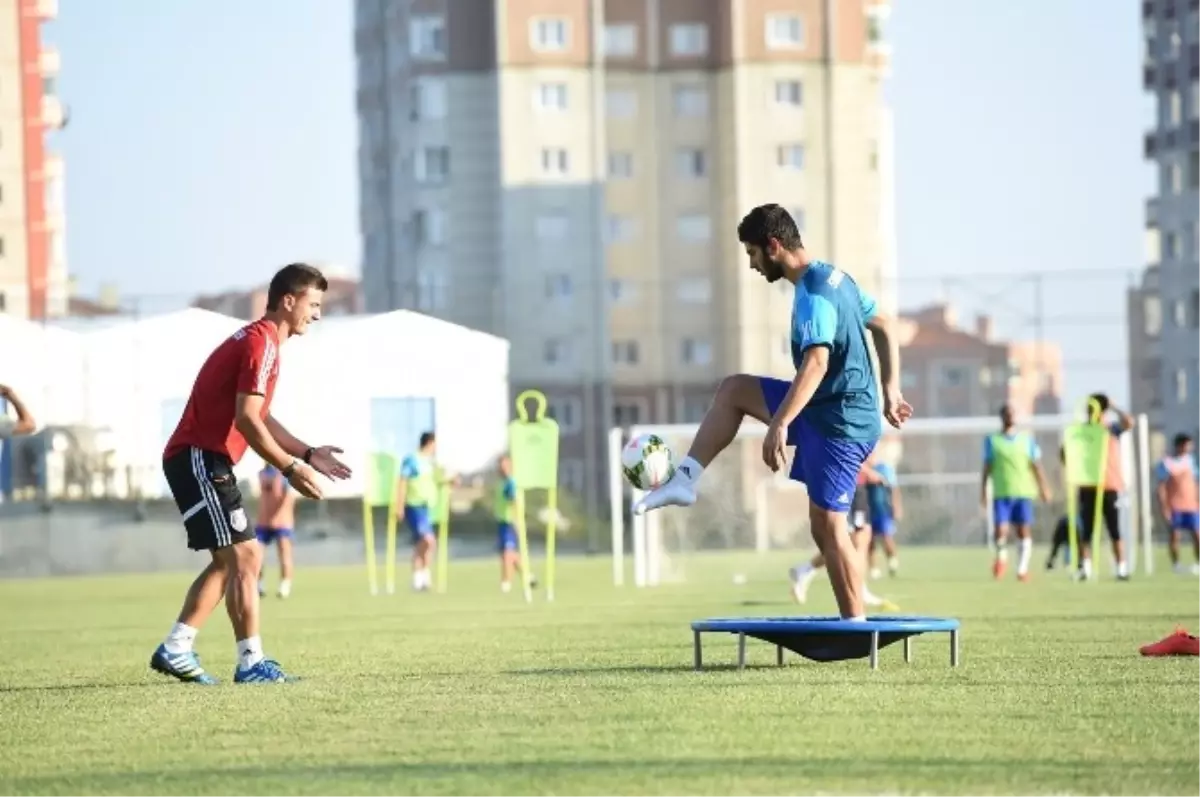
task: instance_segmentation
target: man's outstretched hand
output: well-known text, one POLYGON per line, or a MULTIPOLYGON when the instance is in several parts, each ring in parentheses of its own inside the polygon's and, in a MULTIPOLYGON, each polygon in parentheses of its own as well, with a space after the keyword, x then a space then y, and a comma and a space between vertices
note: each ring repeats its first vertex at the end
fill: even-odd
POLYGON ((344 453, 342 449, 332 446, 322 446, 315 449, 310 458, 309 463, 316 471, 329 478, 343 480, 348 479, 352 474, 352 470, 334 455, 344 453))
POLYGON ((900 429, 903 425, 913 414, 913 407, 905 401, 899 389, 889 389, 884 391, 884 416, 888 423, 895 428, 900 429))

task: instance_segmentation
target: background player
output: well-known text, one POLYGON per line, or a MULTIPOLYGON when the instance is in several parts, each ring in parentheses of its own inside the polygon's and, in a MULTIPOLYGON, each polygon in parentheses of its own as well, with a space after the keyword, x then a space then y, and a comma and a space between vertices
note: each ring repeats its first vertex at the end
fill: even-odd
POLYGON ((265 567, 266 551, 274 541, 277 546, 281 572, 281 578, 277 593, 279 598, 286 598, 290 595, 294 568, 293 559, 293 540, 295 497, 282 473, 276 468, 268 464, 260 471, 260 495, 255 533, 264 550, 260 565, 258 586, 259 596, 266 595, 262 574, 265 567))
POLYGON ((176 623, 150 659, 152 669, 183 681, 209 684, 217 682, 202 667, 193 647, 199 630, 224 596, 238 646, 234 682, 281 682, 289 679, 277 662, 265 657, 259 630, 259 599, 257 584, 263 551, 249 525, 233 469, 249 446, 280 471, 301 494, 317 500, 322 496, 315 472, 337 479, 349 478, 350 470, 333 455, 341 450, 330 446, 314 448, 299 440, 271 415, 270 408, 278 376, 280 345, 293 335, 302 335, 319 317, 326 280, 318 270, 305 264, 288 264, 269 283, 266 316, 241 328, 217 347, 201 367, 178 425, 164 449, 163 471, 187 530, 188 548, 209 551, 212 560, 191 585, 176 623))
POLYGON ((1196 574, 1200 573, 1200 489, 1197 485, 1200 474, 1193 448, 1193 441, 1189 435, 1181 433, 1175 436, 1173 443, 1173 454, 1162 459, 1156 467, 1157 495, 1161 512, 1169 530, 1169 552, 1173 568, 1178 573, 1188 572, 1180 560, 1180 537, 1186 533, 1191 536, 1195 561, 1189 572, 1196 574))
POLYGON ((1096 486, 1079 487, 1078 504, 1082 525, 1079 537, 1080 577, 1091 578, 1091 547, 1097 500, 1101 500, 1101 518, 1109 534, 1113 555, 1117 565, 1117 578, 1124 581, 1131 578, 1120 533, 1118 501, 1124 486, 1123 464, 1121 455, 1120 436, 1133 427, 1133 418, 1127 413, 1117 408, 1105 394, 1097 393, 1090 396, 1090 401, 1098 405, 1100 412, 1099 422, 1104 422, 1105 415, 1110 412, 1117 416, 1107 424, 1108 434, 1108 451, 1106 457, 1106 469, 1103 475, 1102 491, 1099 495, 1096 486))
POLYGON ((984 439, 980 505, 987 511, 987 491, 989 479, 992 486, 992 513, 995 532, 995 556, 993 564, 993 577, 1002 578, 1007 566, 1007 542, 1010 527, 1014 528, 1019 542, 1018 579, 1026 582, 1029 578, 1029 565, 1032 549, 1033 500, 1040 495, 1043 503, 1050 501, 1050 493, 1042 466, 1040 448, 1032 435, 1016 431, 1015 414, 1011 406, 1006 404, 1000 409, 1001 433, 990 435, 984 439))
POLYGON ((6 411, 0 411, 0 440, 32 434, 36 428, 36 421, 24 403, 13 389, 6 385, 0 385, 0 398, 6 401, 13 409, 17 416, 16 419, 12 419, 6 411))
MULTIPOLYGON (((498 466, 499 473, 494 500, 498 537, 498 548, 501 564, 501 592, 508 593, 511 589, 513 575, 521 572, 518 534, 514 524, 516 511, 517 485, 512 475, 512 462, 510 457, 506 454, 501 456, 498 466)), ((530 575, 530 586, 536 586, 536 580, 530 575)))
POLYGON ((883 386, 883 415, 898 428, 913 412, 899 391, 899 352, 891 320, 877 313, 875 302, 863 293, 848 273, 810 257, 804 248, 794 220, 782 206, 772 204, 755 207, 739 224, 738 233, 752 268, 771 284, 785 278, 795 286, 792 316, 792 354, 797 373, 792 382, 746 374, 727 377, 722 382, 685 459, 668 482, 644 497, 634 508, 639 514, 668 505, 689 506, 695 502, 697 485, 705 467, 734 439, 743 418, 749 415, 768 425, 762 448, 764 462, 775 472, 786 464, 785 445, 797 446, 789 476, 807 485, 813 538, 824 556, 841 617, 863 619, 863 560, 846 531, 846 518, 859 469, 881 435, 880 398, 866 334, 868 328, 875 337, 883 386))
POLYGON ((872 579, 879 578, 880 573, 875 564, 877 542, 885 551, 889 576, 897 576, 899 564, 895 540, 896 522, 902 518, 902 505, 899 491, 896 486, 896 473, 892 465, 880 457, 877 448, 868 459, 865 471, 866 484, 865 488, 868 510, 868 519, 871 532, 868 554, 868 565, 872 579))
POLYGON ((435 460, 436 440, 434 432, 426 431, 420 437, 418 450, 402 461, 398 488, 399 492, 397 504, 403 507, 403 521, 410 531, 413 546, 412 561, 412 588, 416 591, 428 591, 432 586, 431 565, 437 540, 433 514, 438 504, 438 478, 435 460))

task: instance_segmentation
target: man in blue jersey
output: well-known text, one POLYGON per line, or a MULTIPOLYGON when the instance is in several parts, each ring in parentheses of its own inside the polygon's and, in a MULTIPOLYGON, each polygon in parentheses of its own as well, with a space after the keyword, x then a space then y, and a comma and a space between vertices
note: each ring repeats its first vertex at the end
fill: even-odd
POLYGON ((876 543, 882 546, 886 554, 889 576, 897 576, 899 564, 895 540, 896 522, 902 518, 902 507, 895 468, 880 457, 876 450, 867 461, 865 489, 868 507, 868 516, 872 536, 869 545, 868 564, 871 579, 879 578, 881 574, 875 565, 876 543))
POLYGON ((880 396, 866 331, 870 329, 875 341, 883 390, 883 416, 897 429, 913 414, 899 390, 899 355, 893 321, 877 312, 875 301, 862 292, 849 275, 829 264, 814 259, 805 251, 796 224, 788 212, 776 203, 755 207, 739 224, 738 235, 748 256, 750 268, 772 283, 785 279, 795 285, 791 327, 793 361, 798 373, 791 382, 743 373, 724 379, 686 457, 668 482, 647 495, 634 508, 638 515, 667 505, 688 506, 695 502, 697 485, 705 467, 732 442, 745 415, 769 424, 762 448, 764 462, 775 472, 786 466, 785 445, 797 446, 789 476, 807 485, 812 533, 825 561, 842 618, 864 619, 862 557, 857 553, 847 528, 847 518, 859 471, 881 435, 880 396))

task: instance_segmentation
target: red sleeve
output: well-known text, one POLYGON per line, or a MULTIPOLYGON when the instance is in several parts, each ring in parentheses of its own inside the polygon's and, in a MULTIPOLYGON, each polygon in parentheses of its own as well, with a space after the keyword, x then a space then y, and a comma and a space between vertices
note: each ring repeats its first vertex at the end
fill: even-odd
POLYGON ((241 353, 238 368, 237 393, 266 395, 269 379, 274 363, 274 347, 260 334, 247 334, 240 342, 241 353))

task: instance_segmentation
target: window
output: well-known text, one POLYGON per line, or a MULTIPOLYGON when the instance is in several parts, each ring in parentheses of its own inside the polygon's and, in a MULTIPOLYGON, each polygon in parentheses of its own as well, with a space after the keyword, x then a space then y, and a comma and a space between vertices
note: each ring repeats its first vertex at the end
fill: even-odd
POLYGON ((542 52, 558 52, 566 49, 568 42, 568 22, 561 18, 538 18, 530 21, 531 37, 531 44, 534 50, 542 52))
POLYGON ((608 243, 619 243, 631 241, 637 236, 637 224, 636 219, 628 216, 614 215, 610 215, 607 221, 608 243))
POLYGON ((1186 299, 1178 299, 1173 302, 1173 318, 1175 325, 1181 328, 1187 326, 1188 322, 1187 303, 1186 299))
POLYGON ((566 111, 568 107, 568 90, 566 83, 555 82, 553 83, 542 83, 537 86, 534 93, 534 102, 536 110, 545 111, 566 111))
POLYGON ((676 291, 678 302, 692 304, 704 304, 710 302, 712 297, 712 283, 710 278, 706 276, 691 276, 682 278, 677 285, 676 291))
POLYGON ((801 16, 793 14, 769 14, 766 19, 765 39, 769 49, 796 49, 803 47, 803 26, 801 16))
POLYGON ((437 183, 445 181, 450 175, 450 152, 448 147, 441 146, 426 147, 419 151, 414 161, 414 177, 418 183, 437 183))
POLYGON ((637 27, 632 24, 609 24, 604 27, 603 50, 606 57, 631 57, 637 54, 637 27))
MULTIPOLYGON (((1193 329, 1200 325, 1200 290, 1193 290, 1190 299, 1190 324, 1193 329)), ((2 253, 2 239, 0 239, 0 253, 2 253)))
POLYGON ((631 152, 621 151, 609 152, 608 159, 608 177, 614 179, 627 179, 633 177, 633 156, 631 152))
POLYGON ((566 213, 560 212, 552 212, 538 215, 535 222, 535 236, 542 241, 559 241, 567 239, 569 232, 569 219, 566 213))
POLYGON ((1197 223, 1194 221, 1189 221, 1184 224, 1181 236, 1181 257, 1189 259, 1195 260, 1200 252, 1198 251, 1197 230, 1197 223))
POLYGON ((545 295, 547 299, 562 301, 571 299, 573 295, 573 286, 570 274, 552 274, 545 277, 545 295))
POLYGON ((625 400, 627 401, 614 401, 613 410, 613 423, 617 426, 634 426, 643 422, 642 404, 636 401, 625 400))
POLYGON ((802 104, 802 83, 798 80, 776 80, 774 87, 774 102, 778 105, 793 108, 799 108, 802 104))
POLYGON ((545 341, 543 348, 543 360, 546 365, 569 365, 573 359, 574 353, 571 341, 564 338, 553 338, 545 341))
POLYGON ((1167 121, 1170 126, 1178 126, 1182 120, 1182 95, 1180 91, 1176 90, 1169 93, 1169 108, 1167 121))
POLYGON ((448 298, 449 286, 447 273, 441 270, 418 270, 417 285, 418 290, 416 302, 418 310, 427 311, 435 311, 444 310, 448 304, 448 298))
POLYGON ((415 248, 434 247, 444 244, 445 226, 445 213, 439 209, 419 209, 413 213, 411 227, 412 240, 415 248))
POLYGON ((1150 337, 1156 337, 1161 334, 1162 326, 1162 313, 1161 302, 1158 296, 1150 295, 1143 295, 1143 318, 1145 334, 1150 337))
POLYGON ((1200 116, 1200 81, 1192 80, 1190 87, 1190 116, 1193 120, 1200 116))
POLYGON ((617 278, 613 278, 608 281, 609 295, 612 304, 617 305, 623 305, 632 304, 636 298, 636 285, 633 281, 617 278))
POLYGON ((802 144, 784 144, 777 147, 777 163, 778 167, 784 170, 795 171, 799 171, 803 169, 804 163, 804 149, 802 144))
POLYGON ((940 379, 942 387, 947 388, 956 388, 965 386, 968 382, 968 373, 967 369, 961 366, 949 365, 943 365, 940 369, 940 379))
POLYGON ((441 16, 416 16, 410 19, 409 30, 409 46, 411 57, 415 60, 438 60, 446 57, 446 50, 445 19, 441 16))
POLYGON ((1189 189, 1197 189, 1200 185, 1200 151, 1193 150, 1189 153, 1187 167, 1187 185, 1189 189))
POLYGON ((545 176, 562 177, 568 176, 570 169, 569 152, 564 148, 549 147, 541 149, 540 156, 541 173, 545 176))
POLYGON ((686 396, 683 401, 682 416, 681 422, 686 423, 697 423, 702 421, 707 412, 711 402, 710 398, 706 396, 686 396))
POLYGON ((1186 369, 1182 368, 1178 368, 1175 373, 1175 389, 1177 402, 1184 405, 1187 401, 1188 395, 1188 378, 1186 369))
POLYGON ((564 433, 578 431, 582 414, 580 399, 573 397, 547 397, 547 416, 557 421, 560 427, 560 431, 564 433))
POLYGON ((1181 192, 1183 179, 1182 168, 1178 162, 1171 162, 1166 164, 1162 165, 1160 175, 1161 182, 1160 189, 1160 193, 1168 195, 1173 195, 1181 192))
POLYGON ((1165 232, 1162 237, 1163 247, 1163 254, 1166 259, 1176 259, 1179 255, 1179 236, 1173 232, 1165 232))
POLYGON ((681 350, 681 357, 684 364, 699 366, 709 365, 712 360, 711 344, 707 341, 697 339, 687 338, 682 341, 681 350))
POLYGON ((682 178, 688 179, 703 178, 707 173, 706 151, 700 148, 681 148, 676 150, 675 158, 677 175, 682 178))
POLYGON ((677 236, 683 241, 707 241, 711 239, 712 231, 711 217, 704 214, 688 214, 677 217, 677 236))
MULTIPOLYGON (((582 493, 584 489, 585 475, 584 462, 578 459, 564 459, 559 462, 559 482, 566 490, 576 493, 582 493)), ((575 426, 571 431, 575 431, 579 428, 575 426)))
POLYGON ((627 340, 625 341, 612 341, 612 363, 624 365, 634 365, 638 363, 639 359, 639 345, 637 340, 627 340))
POLYGON ((697 85, 676 86, 673 92, 673 104, 675 115, 681 117, 699 117, 708 115, 708 93, 705 87, 697 85))
POLYGON ((669 32, 670 40, 669 44, 671 56, 702 56, 708 51, 708 31, 706 25, 698 23, 682 23, 672 25, 669 32))
POLYGON ((432 120, 445 118, 447 111, 447 96, 445 80, 438 78, 421 78, 412 83, 410 89, 410 119, 414 121, 419 120, 432 120))
POLYGON ((609 89, 606 93, 606 113, 607 117, 626 119, 635 117, 637 113, 637 94, 631 89, 609 89))

